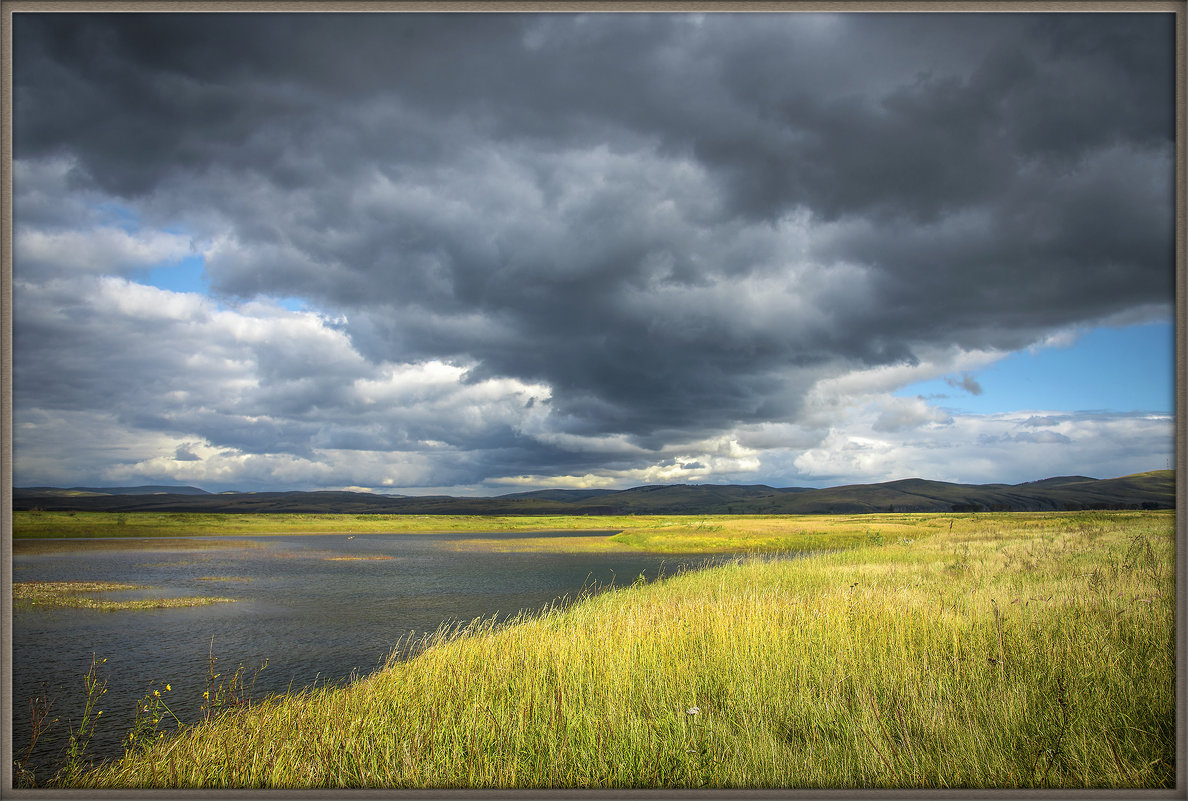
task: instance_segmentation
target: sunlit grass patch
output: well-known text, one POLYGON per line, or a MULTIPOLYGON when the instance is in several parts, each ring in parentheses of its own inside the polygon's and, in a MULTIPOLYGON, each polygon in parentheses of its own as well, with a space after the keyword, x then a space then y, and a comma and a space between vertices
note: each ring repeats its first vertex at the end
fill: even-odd
POLYGON ((236 599, 213 597, 172 597, 117 599, 95 598, 95 594, 150 589, 146 586, 123 583, 74 581, 60 582, 13 582, 13 599, 15 605, 92 609, 105 611, 192 607, 229 602, 236 599))
POLYGON ((382 561, 391 560, 396 558, 390 555, 360 555, 356 556, 335 556, 323 557, 328 561, 382 561))

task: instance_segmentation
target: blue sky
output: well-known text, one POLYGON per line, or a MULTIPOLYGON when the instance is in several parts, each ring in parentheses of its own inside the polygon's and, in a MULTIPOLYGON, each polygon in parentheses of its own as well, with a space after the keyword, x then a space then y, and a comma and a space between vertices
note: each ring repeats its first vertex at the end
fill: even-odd
POLYGON ((1061 411, 1094 411, 1174 413, 1174 323, 1168 321, 1121 327, 1104 326, 1087 331, 1068 344, 1020 350, 985 368, 960 374, 943 378, 914 383, 893 393, 900 397, 922 396, 937 404, 961 413, 990 414, 1026 409, 1061 411), (973 378, 982 393, 976 394, 959 386, 965 375, 973 378))
MULTIPOLYGON (((192 255, 178 261, 142 268, 129 276, 140 283, 177 293, 190 293, 211 297, 209 282, 205 275, 204 258, 199 255, 192 255)), ((268 300, 290 311, 302 311, 305 307, 304 301, 296 297, 280 295, 267 295, 268 300)), ((217 303, 217 299, 211 298, 217 303)))
POLYGON ((140 282, 175 292, 190 292, 202 294, 208 293, 209 287, 203 275, 204 261, 200 255, 192 255, 176 263, 157 265, 143 268, 131 276, 140 282))

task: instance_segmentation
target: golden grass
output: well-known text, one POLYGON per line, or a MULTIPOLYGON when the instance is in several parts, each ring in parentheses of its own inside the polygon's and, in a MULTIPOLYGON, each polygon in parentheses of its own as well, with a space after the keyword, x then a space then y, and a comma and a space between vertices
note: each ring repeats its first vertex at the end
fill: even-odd
MULTIPOLYGON (((256 514, 49 512, 13 511, 14 540, 107 537, 182 537, 257 534, 396 533, 491 532, 603 531, 609 539, 602 548, 624 546, 670 551, 678 537, 722 551, 737 550, 735 539, 759 546, 766 537, 771 545, 784 549, 792 536, 816 537, 826 533, 856 542, 873 526, 891 531, 916 530, 924 521, 971 517, 967 515, 909 515, 903 514, 780 516, 691 515, 552 516, 256 514)), ((217 541, 170 541, 180 547, 221 547, 217 541)), ((546 548, 564 548, 566 542, 577 538, 541 538, 539 543, 546 548)), ((104 544, 110 547, 121 547, 118 540, 104 544)), ((601 538, 591 534, 591 543, 601 538)))
POLYGON ((13 511, 13 540, 37 538, 83 538, 174 537, 285 534, 433 533, 464 531, 479 532, 617 529, 632 517, 439 515, 359 514, 309 514, 263 513, 255 514, 131 512, 125 513, 85 512, 13 511))
MULTIPOLYGON (((1173 516, 1166 513, 1090 513, 1055 516, 988 515, 889 520, 865 530, 873 518, 794 521, 788 525, 804 534, 827 528, 864 538, 858 547, 790 560, 755 558, 608 592, 503 625, 479 620, 404 646, 385 669, 345 687, 308 689, 268 699, 165 738, 69 782, 74 787, 329 787, 512 788, 717 787, 1108 788, 1175 786, 1173 516)), ((724 528, 723 539, 746 540, 745 532, 724 528)), ((780 532, 756 530, 759 541, 780 532)))

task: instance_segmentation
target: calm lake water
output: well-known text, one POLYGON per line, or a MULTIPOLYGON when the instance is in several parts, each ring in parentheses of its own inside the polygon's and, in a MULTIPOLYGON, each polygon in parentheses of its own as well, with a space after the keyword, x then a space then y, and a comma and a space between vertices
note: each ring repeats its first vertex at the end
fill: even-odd
POLYGON ((705 555, 498 553, 466 548, 467 539, 589 536, 592 531, 524 534, 426 534, 290 535, 142 540, 76 540, 64 550, 13 554, 13 581, 109 581, 151 585, 148 596, 221 596, 238 601, 195 608, 109 611, 74 609, 21 608, 13 609, 13 753, 19 759, 28 745, 29 699, 44 690, 53 702, 51 716, 60 720, 43 735, 30 761, 44 780, 67 743, 69 724, 77 725, 83 705, 83 679, 93 655, 107 660, 101 667, 108 689, 91 747, 95 757, 109 758, 122 755, 122 740, 133 721, 136 701, 153 687, 160 688, 177 716, 188 723, 198 720, 211 648, 224 678, 242 664, 250 675, 267 659, 256 679, 256 695, 319 684, 340 684, 381 667, 402 636, 436 630, 442 623, 538 609, 560 597, 577 595, 585 587, 629 584, 643 571, 648 579, 707 564, 705 555))

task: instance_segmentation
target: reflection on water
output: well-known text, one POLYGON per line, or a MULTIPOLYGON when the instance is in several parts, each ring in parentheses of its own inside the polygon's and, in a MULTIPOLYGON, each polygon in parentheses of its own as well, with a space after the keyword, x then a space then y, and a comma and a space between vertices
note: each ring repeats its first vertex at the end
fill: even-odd
POLYGON ((92 553, 103 550, 174 551, 189 551, 207 549, 222 550, 229 547, 245 548, 264 547, 255 539, 224 537, 174 537, 140 538, 133 537, 87 538, 18 539, 13 541, 13 554, 27 555, 76 551, 81 547, 92 553))
POLYGON ((67 743, 69 724, 76 725, 82 706, 82 680, 93 654, 108 660, 103 666, 108 688, 92 747, 98 757, 120 756, 122 738, 133 722, 135 702, 149 691, 149 682, 171 683, 170 706, 184 722, 198 719, 210 653, 217 657, 216 670, 229 677, 242 663, 250 674, 267 659, 255 685, 260 694, 325 683, 340 683, 380 667, 402 636, 436 630, 443 623, 535 609, 587 587, 631 583, 643 570, 649 578, 704 564, 708 557, 695 555, 502 553, 454 550, 459 540, 487 537, 590 537, 590 532, 527 533, 519 534, 389 534, 264 536, 239 539, 147 540, 55 540, 53 546, 17 548, 12 561, 22 581, 111 581, 151 585, 156 596, 211 595, 235 598, 237 603, 190 608, 105 612, 83 609, 20 608, 13 611, 13 754, 19 756, 28 744, 29 700, 44 687, 53 702, 52 716, 61 719, 42 736, 32 762, 47 779, 50 765, 67 743))

